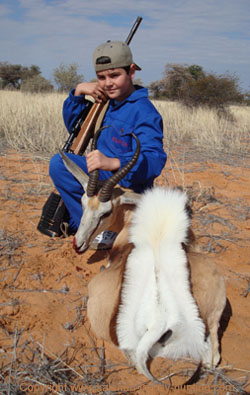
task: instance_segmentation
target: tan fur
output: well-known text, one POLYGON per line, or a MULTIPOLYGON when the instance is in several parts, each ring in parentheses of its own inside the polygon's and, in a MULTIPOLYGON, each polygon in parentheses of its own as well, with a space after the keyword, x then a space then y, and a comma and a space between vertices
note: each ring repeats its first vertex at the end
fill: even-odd
POLYGON ((133 191, 127 188, 122 188, 119 186, 115 188, 114 189, 111 197, 112 207, 112 212, 110 216, 109 216, 107 220, 106 229, 109 229, 118 233, 124 228, 126 222, 127 224, 128 222, 128 216, 135 208, 135 204, 122 204, 121 206, 120 199, 121 195, 125 193, 131 193, 132 196, 134 193, 133 191))
POLYGON ((88 296, 87 313, 93 330, 97 337, 110 342, 116 345, 118 345, 116 333, 116 318, 120 301, 120 294, 123 275, 127 258, 133 247, 133 244, 128 244, 122 248, 116 247, 113 248, 111 257, 112 263, 110 267, 97 274, 90 282, 88 286, 88 296))
POLYGON ((120 296, 121 286, 127 258, 133 248, 133 244, 128 243, 128 226, 132 214, 130 210, 125 211, 121 214, 119 223, 124 227, 118 235, 109 256, 110 267, 97 274, 90 282, 88 286, 88 296, 87 313, 93 330, 97 337, 118 345, 116 334, 116 317, 120 301, 120 296))
MULTIPOLYGON (((98 227, 91 235, 89 239, 89 245, 95 238, 95 237, 105 230, 110 230, 119 234, 116 240, 120 238, 120 232, 124 227, 125 213, 128 212, 128 213, 133 211, 135 207, 135 204, 120 204, 120 196, 128 192, 132 195, 135 193, 131 190, 119 187, 116 187, 113 191, 111 199, 112 209, 109 215, 102 219, 98 227)), ((100 203, 99 198, 95 196, 90 198, 88 202, 88 208, 93 211, 97 210, 100 203)))
POLYGON ((99 208, 100 204, 100 202, 97 196, 92 197, 91 199, 89 199, 88 203, 88 207, 92 210, 97 210, 99 208))
MULTIPOLYGON (((118 220, 120 227, 122 224, 121 231, 119 228, 117 238, 116 238, 114 243, 113 248, 116 247, 120 246, 121 248, 127 244, 128 243, 129 233, 129 228, 128 224, 129 224, 131 219, 134 207, 130 206, 129 208, 125 207, 123 211, 120 212, 117 218, 117 222, 118 220)), ((113 225, 112 230, 116 227, 113 225)))
MULTIPOLYGON (((124 221, 124 226, 117 238, 110 255, 110 267, 100 273, 91 280, 88 287, 89 296, 87 308, 87 313, 93 330, 98 337, 117 345, 116 328, 116 319, 120 302, 120 297, 121 289, 125 267, 128 255, 133 250, 133 245, 128 243, 128 234, 129 226, 132 215, 132 211, 127 211, 123 213, 122 223, 124 221)), ((199 308, 200 314, 207 328, 207 332, 210 336, 212 345, 213 364, 215 365, 219 362, 220 356, 218 349, 218 333, 219 321, 226 303, 226 297, 225 286, 223 278, 217 270, 215 263, 208 257, 204 254, 200 252, 193 232, 190 228, 188 241, 183 247, 186 252, 190 270, 191 290, 199 308)))
POLYGON ((218 336, 218 331, 220 319, 226 304, 226 293, 224 280, 221 274, 219 273, 215 264, 209 257, 202 253, 196 252, 188 252, 187 255, 190 268, 191 286, 191 290, 198 305, 201 317, 206 325, 207 331, 210 335, 212 347, 212 365, 216 366, 220 359, 218 336))

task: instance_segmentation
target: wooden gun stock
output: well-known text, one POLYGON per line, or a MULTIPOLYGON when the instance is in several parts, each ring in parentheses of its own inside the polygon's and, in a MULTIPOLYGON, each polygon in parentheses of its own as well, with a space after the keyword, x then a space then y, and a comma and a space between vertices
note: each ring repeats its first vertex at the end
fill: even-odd
POLYGON ((90 140, 93 136, 96 128, 98 119, 101 113, 104 108, 106 109, 106 104, 108 104, 103 102, 101 103, 94 103, 86 117, 77 136, 73 142, 71 148, 71 150, 74 154, 79 155, 83 154, 87 147, 90 140))

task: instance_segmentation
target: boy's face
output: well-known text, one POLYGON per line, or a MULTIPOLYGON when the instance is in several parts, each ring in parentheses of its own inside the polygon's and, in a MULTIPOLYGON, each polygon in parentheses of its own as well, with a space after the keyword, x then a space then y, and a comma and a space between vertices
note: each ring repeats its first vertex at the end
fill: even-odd
POLYGON ((126 99, 135 89, 132 82, 132 77, 133 79, 135 73, 135 69, 133 65, 131 65, 129 74, 122 68, 109 69, 107 70, 97 72, 97 77, 99 84, 101 88, 108 97, 117 101, 122 101, 126 99))

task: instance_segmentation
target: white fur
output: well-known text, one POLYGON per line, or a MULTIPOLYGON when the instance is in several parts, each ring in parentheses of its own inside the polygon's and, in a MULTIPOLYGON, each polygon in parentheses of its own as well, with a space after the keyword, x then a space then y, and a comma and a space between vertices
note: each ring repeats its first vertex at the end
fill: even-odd
POLYGON ((128 258, 122 288, 121 302, 117 320, 117 334, 120 348, 129 353, 139 369, 150 378, 149 373, 145 367, 146 361, 149 353, 152 357, 159 356, 175 359, 186 357, 199 361, 206 350, 205 335, 205 326, 199 315, 197 306, 189 287, 189 272, 187 266, 187 259, 181 243, 185 242, 190 222, 185 207, 187 199, 186 195, 182 192, 170 189, 154 188, 143 195, 134 214, 130 234, 130 241, 134 243, 135 248, 128 258), (172 334, 164 346, 157 341, 168 329, 172 329, 172 334))

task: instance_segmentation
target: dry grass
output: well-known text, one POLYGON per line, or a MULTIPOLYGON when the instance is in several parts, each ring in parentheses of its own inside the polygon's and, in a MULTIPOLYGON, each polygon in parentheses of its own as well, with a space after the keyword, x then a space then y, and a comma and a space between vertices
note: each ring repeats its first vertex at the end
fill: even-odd
POLYGON ((62 117, 62 106, 66 96, 62 94, 53 93, 43 94, 33 94, 16 91, 0 91, 0 135, 5 137, 10 146, 18 150, 28 150, 31 152, 41 152, 53 153, 57 151, 62 145, 67 136, 67 132, 62 117))
MULTIPOLYGON (((32 152, 36 152, 40 151, 52 154, 58 151, 58 148, 62 146, 67 137, 67 133, 62 118, 62 105, 67 95, 58 93, 38 94, 33 94, 16 91, 2 91, 0 93, 0 135, 5 136, 7 141, 10 146, 18 150, 26 149, 32 152)), ((231 106, 229 109, 231 117, 220 116, 215 110, 201 108, 193 109, 189 109, 178 103, 174 102, 152 101, 155 105, 163 117, 165 130, 165 144, 168 150, 175 144, 186 142, 190 143, 197 148, 201 148, 210 151, 242 153, 244 154, 248 152, 250 125, 250 107, 231 106)))
POLYGON ((229 107, 229 117, 225 114, 220 115, 215 109, 203 108, 190 109, 177 102, 169 102, 153 101, 156 107, 163 117, 165 130, 165 143, 167 147, 171 147, 176 144, 184 142, 188 142, 197 148, 201 148, 209 151, 213 150, 225 152, 244 153, 248 152, 249 148, 250 116, 250 107, 233 106, 229 107))

